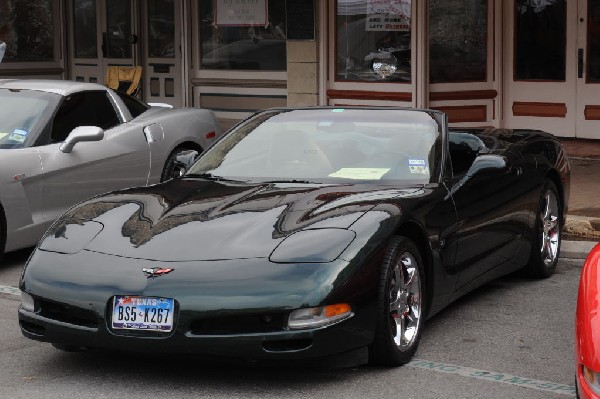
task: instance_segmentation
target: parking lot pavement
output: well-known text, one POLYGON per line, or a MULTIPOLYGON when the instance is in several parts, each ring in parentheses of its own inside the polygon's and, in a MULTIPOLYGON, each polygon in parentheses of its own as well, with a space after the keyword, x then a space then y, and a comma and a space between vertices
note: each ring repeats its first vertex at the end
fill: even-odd
POLYGON ((236 365, 213 365, 196 358, 155 357, 123 353, 63 353, 46 344, 28 340, 21 335, 16 317, 19 300, 15 287, 28 253, 24 251, 16 254, 10 254, 0 268, 0 287, 12 288, 14 293, 0 292, 0 373, 0 398, 59 397, 96 398, 131 397, 191 397, 298 398, 319 397, 342 398, 375 398, 400 396, 404 398, 574 398, 573 326, 577 289, 582 260, 561 259, 556 275, 544 280, 531 280, 516 276, 509 276, 486 285, 459 300, 428 321, 415 360, 405 367, 389 369, 366 366, 348 369, 329 370, 247 367, 236 365))

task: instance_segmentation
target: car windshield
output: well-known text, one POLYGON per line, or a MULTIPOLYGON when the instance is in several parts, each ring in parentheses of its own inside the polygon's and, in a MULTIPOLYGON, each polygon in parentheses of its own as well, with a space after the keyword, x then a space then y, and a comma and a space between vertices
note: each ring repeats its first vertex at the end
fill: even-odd
POLYGON ((188 176, 199 175, 210 178, 251 181, 288 181, 327 182, 350 181, 375 182, 403 180, 418 183, 428 183, 434 181, 441 147, 440 126, 433 112, 415 110, 317 108, 292 110, 269 110, 258 114, 239 125, 201 156, 188 172, 188 176))
POLYGON ((0 149, 7 149, 28 147, 33 145, 40 133, 47 124, 48 120, 52 117, 55 109, 60 100, 60 95, 37 91, 29 90, 0 89, 0 149))

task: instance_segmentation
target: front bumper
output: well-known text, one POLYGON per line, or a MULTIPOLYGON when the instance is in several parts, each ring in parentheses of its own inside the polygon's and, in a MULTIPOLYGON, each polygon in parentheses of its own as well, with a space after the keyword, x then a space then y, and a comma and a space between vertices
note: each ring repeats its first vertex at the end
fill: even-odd
MULTIPOLYGON (((24 335, 30 339, 64 345, 94 349, 110 349, 148 353, 195 354, 252 361, 271 360, 299 360, 326 357, 365 348, 372 342, 373 336, 372 331, 365 329, 362 318, 355 316, 338 324, 322 328, 306 330, 237 334, 207 335, 196 335, 182 323, 178 323, 174 331, 164 336, 138 334, 134 336, 121 334, 110 329, 105 321, 95 328, 75 325, 47 318, 19 308, 19 324, 24 335)), ((359 311, 364 314, 374 314, 374 310, 364 306, 359 311)))
POLYGON ((344 261, 325 265, 293 264, 274 264, 265 259, 249 259, 234 261, 219 261, 206 264, 199 262, 182 262, 171 265, 176 271, 155 279, 147 279, 140 271, 157 263, 143 260, 127 259, 92 252, 68 255, 36 251, 24 272, 21 288, 35 299, 36 307, 34 312, 19 308, 18 315, 22 332, 27 338, 67 346, 152 353, 192 354, 255 361, 315 359, 358 351, 362 359, 359 363, 366 361, 366 348, 373 341, 376 312, 376 297, 371 289, 359 294, 349 294, 353 277, 334 289, 345 269, 344 261), (114 331, 111 326, 112 302, 113 295, 136 295, 176 299, 176 307, 173 330, 168 333, 114 331), (331 297, 343 297, 352 307, 354 316, 331 326, 301 330, 286 329, 287 315, 294 309, 326 304, 331 297), (227 320, 216 328, 204 328, 204 320, 227 320), (264 327, 260 323, 266 316, 279 320, 279 325, 264 327), (92 279, 85 269, 93 269, 96 278, 92 279), (50 269, 41 265, 61 265, 50 269))

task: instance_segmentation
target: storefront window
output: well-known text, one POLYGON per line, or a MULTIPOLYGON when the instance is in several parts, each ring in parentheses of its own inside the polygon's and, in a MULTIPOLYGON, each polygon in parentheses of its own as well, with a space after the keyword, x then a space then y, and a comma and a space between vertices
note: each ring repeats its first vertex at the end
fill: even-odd
POLYGON ((337 0, 336 11, 336 81, 372 81, 411 82, 411 0, 337 0))
POLYGON ((285 71, 287 66, 286 45, 286 24, 285 1, 275 0, 271 1, 263 0, 258 0, 250 2, 239 2, 228 0, 217 0, 207 1, 201 0, 200 4, 201 30, 201 69, 238 70, 260 70, 285 71))
POLYGON ((486 81, 487 53, 487 0, 429 0, 429 7, 430 83, 443 83, 477 81, 486 81))
POLYGON ((6 43, 6 52, 2 62, 35 62, 54 61, 54 28, 52 0, 0 0, 0 40, 6 43))
POLYGON ((566 64, 565 56, 566 38, 566 0, 516 0, 515 5, 516 13, 515 26, 515 80, 564 81, 566 74, 565 70, 566 64))

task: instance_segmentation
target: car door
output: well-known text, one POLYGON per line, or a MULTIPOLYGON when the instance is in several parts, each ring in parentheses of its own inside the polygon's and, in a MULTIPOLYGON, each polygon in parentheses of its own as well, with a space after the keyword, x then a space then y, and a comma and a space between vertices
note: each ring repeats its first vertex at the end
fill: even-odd
POLYGON ((458 224, 456 244, 457 248, 454 268, 459 272, 458 289, 487 272, 499 266, 511 267, 514 256, 522 245, 521 239, 527 230, 527 210, 528 206, 522 198, 520 191, 516 189, 522 176, 522 168, 517 160, 509 152, 501 156, 493 154, 486 155, 481 152, 487 152, 484 143, 475 135, 465 133, 458 137, 450 140, 450 151, 453 168, 453 176, 448 183, 457 210, 458 224), (477 165, 482 166, 484 162, 476 163, 478 156, 480 161, 487 159, 494 167, 486 169, 482 167, 476 172, 477 165))
POLYGON ((117 189, 143 185, 147 184, 150 162, 149 147, 141 127, 124 123, 115 109, 115 105, 106 91, 88 91, 70 95, 64 99, 53 119, 49 144, 38 147, 44 173, 43 182, 44 218, 49 224, 71 206, 90 197, 117 189), (61 152, 60 146, 74 128, 80 126, 97 126, 104 129, 104 138, 99 141, 77 143, 70 153, 61 152))

